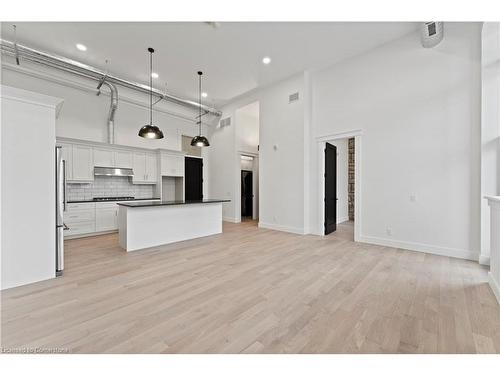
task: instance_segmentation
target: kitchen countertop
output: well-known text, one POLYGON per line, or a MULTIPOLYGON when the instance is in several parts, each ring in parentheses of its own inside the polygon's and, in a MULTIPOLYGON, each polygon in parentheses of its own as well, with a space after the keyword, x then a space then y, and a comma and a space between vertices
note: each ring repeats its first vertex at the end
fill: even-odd
POLYGON ((68 203, 97 203, 116 202, 126 202, 124 201, 131 202, 137 201, 152 200, 158 201, 161 199, 159 198, 134 198, 136 199, 120 200, 121 199, 113 200, 74 200, 66 202, 68 203))
POLYGON ((182 200, 170 201, 165 201, 143 202, 121 202, 117 205, 134 208, 135 207, 147 207, 164 206, 179 205, 198 204, 217 203, 230 202, 230 200, 220 199, 203 199, 205 200, 186 201, 182 200))

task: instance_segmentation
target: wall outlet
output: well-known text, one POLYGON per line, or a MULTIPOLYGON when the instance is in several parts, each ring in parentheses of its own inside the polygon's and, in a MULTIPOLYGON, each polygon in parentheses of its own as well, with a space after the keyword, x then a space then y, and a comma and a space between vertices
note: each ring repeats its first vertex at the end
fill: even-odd
POLYGON ((412 202, 416 202, 417 200, 416 194, 415 193, 411 193, 410 196, 410 201, 412 202))
POLYGON ((277 221, 277 217, 275 216, 273 216, 273 222, 276 223, 277 221))
POLYGON ((386 233, 388 236, 392 236, 392 229, 391 227, 387 227, 386 229, 386 233))

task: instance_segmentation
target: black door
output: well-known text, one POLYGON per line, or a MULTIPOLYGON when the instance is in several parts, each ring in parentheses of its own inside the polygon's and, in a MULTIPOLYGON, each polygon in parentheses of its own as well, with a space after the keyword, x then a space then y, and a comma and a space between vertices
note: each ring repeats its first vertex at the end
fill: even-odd
POLYGON ((185 157, 185 201, 202 200, 203 198, 203 160, 199 158, 185 157))
POLYGON ((337 176, 336 172, 337 158, 337 148, 329 143, 326 143, 325 154, 325 205, 325 220, 324 224, 325 228, 325 235, 335 231, 336 229, 336 220, 337 212, 336 214, 337 188, 337 176))
POLYGON ((252 171, 242 170, 241 173, 241 217, 253 217, 253 175, 252 171))

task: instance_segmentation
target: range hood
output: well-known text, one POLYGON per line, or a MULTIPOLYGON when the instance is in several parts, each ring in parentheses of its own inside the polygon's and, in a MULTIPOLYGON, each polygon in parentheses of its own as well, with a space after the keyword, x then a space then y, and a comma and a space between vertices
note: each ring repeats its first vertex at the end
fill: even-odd
POLYGON ((128 177, 132 177, 134 174, 132 169, 128 168, 122 168, 102 167, 94 167, 94 175, 97 176, 115 176, 128 177))

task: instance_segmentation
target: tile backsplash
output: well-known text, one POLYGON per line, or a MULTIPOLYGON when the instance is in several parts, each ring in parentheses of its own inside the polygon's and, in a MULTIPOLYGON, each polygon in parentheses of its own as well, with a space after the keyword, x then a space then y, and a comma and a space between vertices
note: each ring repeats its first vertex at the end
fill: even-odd
POLYGON ((154 197, 154 185, 133 185, 129 177, 107 176, 95 176, 94 183, 82 184, 67 183, 67 201, 82 200, 90 200, 95 197, 120 197, 131 196, 137 198, 150 198, 154 197))

